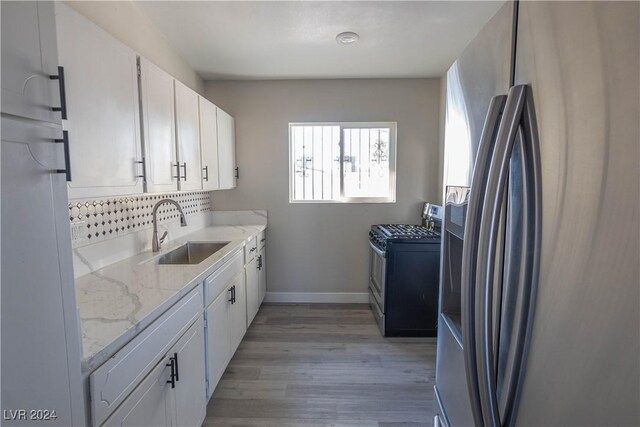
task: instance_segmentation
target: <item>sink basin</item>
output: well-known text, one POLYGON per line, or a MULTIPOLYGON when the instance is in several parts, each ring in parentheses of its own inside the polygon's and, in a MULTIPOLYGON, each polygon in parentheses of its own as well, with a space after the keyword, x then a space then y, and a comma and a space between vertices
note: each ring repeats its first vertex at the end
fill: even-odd
POLYGON ((155 259, 154 260, 156 264, 198 264, 227 245, 230 242, 201 243, 193 242, 189 242, 155 259))

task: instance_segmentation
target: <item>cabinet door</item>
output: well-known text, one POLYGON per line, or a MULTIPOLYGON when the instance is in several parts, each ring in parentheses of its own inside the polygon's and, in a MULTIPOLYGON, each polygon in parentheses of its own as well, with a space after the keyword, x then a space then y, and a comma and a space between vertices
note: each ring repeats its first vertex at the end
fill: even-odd
POLYGON ((202 161, 202 181, 204 190, 215 190, 219 189, 218 165, 218 143, 216 106, 204 98, 199 97, 200 138, 202 161))
POLYGON ((205 316, 207 321, 206 336, 207 384, 207 399, 210 398, 217 384, 224 372, 231 357, 231 326, 229 292, 228 287, 225 291, 221 292, 206 310, 205 316))
MULTIPOLYGON (((32 408, 55 410, 58 418, 46 424, 54 426, 81 425, 84 421, 84 409, 80 371, 80 332, 78 327, 71 255, 65 176, 52 172, 64 165, 61 146, 50 141, 61 137, 61 130, 47 125, 41 126, 36 121, 16 120, 2 117, 1 168, 1 289, 2 335, 1 356, 1 396, 3 409, 32 408)), ((3 420, 4 425, 14 425, 11 421, 3 420)))
POLYGON ((176 110, 177 142, 178 156, 178 160, 180 164, 180 169, 179 190, 202 190, 201 160, 199 126, 199 117, 198 94, 180 82, 175 81, 176 110))
POLYGON ((235 301, 231 306, 231 323, 232 327, 231 342, 231 349, 233 354, 242 340, 247 328, 247 307, 244 274, 240 273, 232 282, 230 286, 235 288, 235 301))
POLYGON ((51 108, 60 106, 58 80, 51 80, 49 76, 58 74, 57 68, 58 64, 57 55, 54 8, 53 2, 17 1, 2 1, 1 6, 1 53, 2 71, 1 75, 2 89, 2 112, 23 117, 60 124, 61 120, 60 112, 54 112, 51 108))
POLYGON ((169 353, 169 357, 174 356, 176 367, 176 386, 173 390, 175 399, 175 413, 176 425, 183 427, 199 427, 204 420, 206 409, 204 334, 204 327, 201 315, 196 321, 179 340, 169 353))
POLYGON ((174 82, 173 77, 145 59, 140 57, 140 83, 143 118, 143 130, 144 152, 146 172, 146 192, 169 192, 177 190, 177 166, 175 132, 175 113, 174 82))
POLYGON ((143 427, 159 427, 172 425, 172 410, 171 387, 167 382, 170 378, 171 372, 168 366, 169 358, 165 357, 156 366, 102 426, 108 427, 114 426, 143 427))
POLYGON ((266 295, 266 291, 267 287, 266 282, 266 247, 261 247, 259 254, 259 300, 259 306, 263 302, 266 295))
POLYGON ((247 316, 247 325, 250 325, 254 318, 258 310, 260 303, 259 270, 258 271, 259 257, 254 257, 245 267, 246 296, 247 316))
POLYGON ((217 107, 218 146, 219 176, 219 183, 220 189, 230 189, 236 187, 236 176, 235 137, 234 118, 224 111, 217 107))
POLYGON ((68 184, 70 199, 119 195, 138 194, 143 191, 143 185, 141 165, 135 163, 141 161, 137 67, 137 58, 135 52, 112 37, 100 28, 61 2, 55 2, 60 63, 65 69, 65 78, 72 179, 68 184))

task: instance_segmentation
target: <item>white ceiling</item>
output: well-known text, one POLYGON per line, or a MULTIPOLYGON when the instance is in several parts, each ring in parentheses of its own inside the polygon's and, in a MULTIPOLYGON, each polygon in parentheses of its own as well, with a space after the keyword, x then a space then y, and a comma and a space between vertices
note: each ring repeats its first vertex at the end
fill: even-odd
POLYGON ((274 79, 427 77, 441 76, 504 1, 471 1, 467 2, 425 1, 194 1, 138 1, 138 5, 155 23, 173 47, 205 80, 218 79, 274 79), (354 31, 360 35, 360 41, 353 45, 339 45, 334 37, 342 31, 354 31))

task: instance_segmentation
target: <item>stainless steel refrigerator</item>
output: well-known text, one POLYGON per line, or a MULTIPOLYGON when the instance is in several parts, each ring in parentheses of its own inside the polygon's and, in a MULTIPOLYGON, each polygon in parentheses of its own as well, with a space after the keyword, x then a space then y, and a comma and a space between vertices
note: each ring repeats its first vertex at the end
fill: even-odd
POLYGON ((639 227, 640 181, 640 2, 508 2, 501 8, 448 71, 445 143, 445 218, 443 235, 436 387, 436 424, 454 426, 640 425, 640 231, 639 227))

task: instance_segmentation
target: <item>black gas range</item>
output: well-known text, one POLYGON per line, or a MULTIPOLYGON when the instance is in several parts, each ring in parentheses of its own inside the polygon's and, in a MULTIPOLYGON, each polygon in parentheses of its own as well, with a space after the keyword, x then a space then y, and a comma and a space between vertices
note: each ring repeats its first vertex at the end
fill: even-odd
POLYGON ((435 228, 417 225, 397 224, 383 224, 373 225, 369 233, 370 261, 369 300, 373 313, 384 336, 436 336, 437 329, 438 288, 440 264, 440 235, 438 222, 435 228))
POLYGON ((440 232, 421 225, 395 224, 380 224, 371 226, 371 230, 369 233, 369 239, 377 245, 381 250, 386 250, 387 242, 401 243, 440 242, 440 232))

